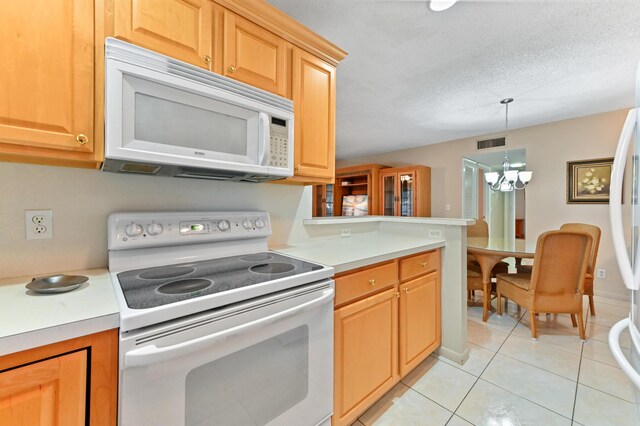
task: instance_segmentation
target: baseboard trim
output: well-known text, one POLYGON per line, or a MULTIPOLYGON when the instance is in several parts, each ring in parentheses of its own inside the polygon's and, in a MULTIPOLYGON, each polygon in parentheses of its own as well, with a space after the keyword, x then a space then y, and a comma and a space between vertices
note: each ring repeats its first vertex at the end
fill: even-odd
POLYGON ((594 295, 597 296, 604 297, 617 300, 626 301, 630 300, 630 291, 625 295, 615 292, 610 292, 598 290, 599 291, 594 291, 594 295))
POLYGON ((460 353, 444 347, 440 347, 435 351, 437 355, 442 356, 461 365, 465 363, 469 357, 469 350, 467 347, 463 353, 460 353))

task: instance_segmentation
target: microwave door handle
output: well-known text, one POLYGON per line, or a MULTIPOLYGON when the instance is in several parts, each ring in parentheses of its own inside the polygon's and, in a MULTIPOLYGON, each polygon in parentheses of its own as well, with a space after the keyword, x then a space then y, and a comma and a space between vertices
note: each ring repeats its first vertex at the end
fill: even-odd
MULTIPOLYGON (((631 109, 628 114, 622 129, 613 164, 610 183, 610 202, 609 206, 611 227, 614 246, 614 250, 618 265, 624 283, 630 290, 638 290, 639 284, 634 277, 634 272, 631 266, 625 240, 623 223, 622 218, 622 185, 626 161, 636 123, 636 119, 637 109, 631 109)), ((636 265, 637 270, 640 265, 636 265)))
POLYGON ((208 335, 185 342, 160 348, 154 345, 148 346, 125 353, 124 358, 124 364, 125 368, 134 367, 139 367, 166 361, 185 356, 211 346, 217 343, 234 337, 242 333, 246 333, 303 312, 311 310, 333 299, 334 293, 334 289, 330 288, 322 291, 322 296, 298 306, 277 313, 269 316, 216 333, 208 335))
POLYGON ((270 148, 270 137, 269 116, 265 113, 260 112, 259 115, 259 162, 260 166, 265 166, 267 165, 270 148))

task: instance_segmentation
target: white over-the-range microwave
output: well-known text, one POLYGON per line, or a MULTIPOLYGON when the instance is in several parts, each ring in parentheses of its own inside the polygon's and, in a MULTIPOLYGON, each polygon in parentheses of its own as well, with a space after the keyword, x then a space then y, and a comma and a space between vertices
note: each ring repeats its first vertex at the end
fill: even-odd
POLYGON ((293 105, 292 101, 245 84, 119 40, 108 38, 105 47, 105 159, 102 170, 112 172, 237 181, 261 182, 293 176, 293 105))

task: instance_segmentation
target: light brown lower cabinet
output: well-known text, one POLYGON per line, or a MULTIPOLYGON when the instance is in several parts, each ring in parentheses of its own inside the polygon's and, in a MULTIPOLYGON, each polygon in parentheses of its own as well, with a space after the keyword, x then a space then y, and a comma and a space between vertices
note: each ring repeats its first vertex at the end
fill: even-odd
POLYGON ((441 268, 440 250, 434 250, 347 272, 336 276, 336 295, 334 317, 334 414, 332 420, 334 426, 349 425, 438 347, 441 342, 441 268))
POLYGON ((72 426, 79 425, 102 426, 116 426, 118 358, 118 330, 115 329, 7 355, 0 357, 0 425, 21 426, 34 426, 57 425, 72 426))

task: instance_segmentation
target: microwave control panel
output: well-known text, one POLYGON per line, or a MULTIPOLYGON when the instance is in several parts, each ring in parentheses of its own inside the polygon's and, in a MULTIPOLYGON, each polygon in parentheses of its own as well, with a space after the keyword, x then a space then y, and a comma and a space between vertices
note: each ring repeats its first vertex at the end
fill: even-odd
POLYGON ((270 143, 269 162, 269 166, 276 167, 287 168, 289 167, 288 160, 288 134, 287 123, 286 121, 275 117, 271 117, 270 128, 270 143))

